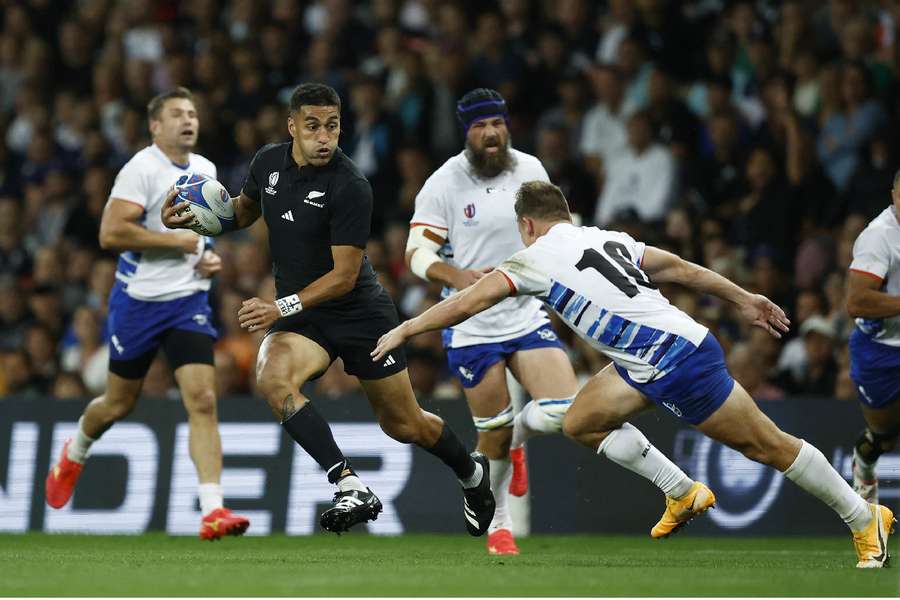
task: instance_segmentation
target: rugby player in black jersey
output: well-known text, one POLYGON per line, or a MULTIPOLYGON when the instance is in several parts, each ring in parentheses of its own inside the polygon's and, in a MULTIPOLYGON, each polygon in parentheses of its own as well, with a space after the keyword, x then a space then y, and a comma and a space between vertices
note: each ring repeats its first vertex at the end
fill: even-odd
MULTIPOLYGON (((293 91, 287 123, 292 142, 266 145, 257 152, 240 195, 233 199, 237 228, 248 227, 262 215, 267 225, 278 299, 250 298, 239 311, 240 326, 250 331, 266 330, 257 361, 258 388, 287 433, 317 461, 337 489, 332 506, 322 514, 320 524, 326 530, 340 533, 355 524, 375 519, 383 506, 373 492, 362 483, 335 442, 330 427, 300 389, 307 381, 321 375, 337 357, 342 358, 347 372, 358 377, 382 429, 395 440, 419 445, 449 466, 463 486, 465 523, 470 534, 480 536, 488 529, 496 506, 489 488, 489 465, 480 453, 469 453, 441 418, 420 409, 410 384, 403 349, 394 350, 381 362, 373 363, 369 355, 380 337, 399 324, 397 312, 387 292, 381 287, 364 253, 370 230, 373 202, 371 186, 353 162, 338 148, 341 103, 336 91, 325 85, 305 82, 293 91)), ((170 228, 188 228, 194 219, 182 204, 174 204, 175 190, 168 196, 162 212, 163 222, 170 228)))

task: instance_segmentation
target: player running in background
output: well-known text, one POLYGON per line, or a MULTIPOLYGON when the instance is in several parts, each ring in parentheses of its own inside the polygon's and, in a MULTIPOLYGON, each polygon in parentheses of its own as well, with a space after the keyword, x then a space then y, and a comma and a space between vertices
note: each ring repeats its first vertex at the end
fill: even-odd
POLYGON ((773 467, 836 511, 851 529, 860 568, 880 568, 888 562, 887 540, 895 525, 893 514, 887 507, 867 503, 846 483, 817 448, 780 430, 759 408, 728 372, 720 344, 706 328, 669 303, 656 287, 656 283, 676 283, 734 302, 744 319, 778 337, 790 325, 782 310, 762 296, 749 293, 718 274, 669 253, 640 243, 623 233, 573 225, 564 195, 555 185, 536 181, 524 184, 518 192, 515 208, 520 234, 526 247, 467 289, 447 299, 382 337, 372 357, 376 361, 415 334, 457 324, 511 296, 522 294, 540 297, 575 331, 614 362, 582 387, 564 419, 563 430, 570 436, 594 435, 600 452, 620 434, 616 428, 632 416, 656 404, 666 408, 708 436, 743 453, 747 458, 773 467))
POLYGON ((900 170, 893 179, 892 204, 871 222, 855 241, 848 280, 847 311, 857 321, 849 342, 852 379, 857 387, 862 410, 867 426, 855 444, 853 459, 853 488, 870 503, 878 503, 878 482, 875 471, 878 458, 895 447, 900 433, 900 170))
POLYGON ((208 295, 212 274, 221 268, 221 259, 207 247, 205 239, 191 231, 169 232, 160 221, 160 208, 179 176, 193 172, 216 178, 216 166, 206 158, 192 152, 198 139, 199 121, 190 90, 177 88, 152 99, 147 107, 152 144, 137 153, 119 172, 104 211, 100 231, 101 247, 120 252, 115 283, 109 297, 110 359, 106 393, 92 401, 82 415, 76 435, 65 443, 60 460, 46 478, 46 498, 49 505, 59 509, 69 501, 92 444, 117 421, 129 415, 138 400, 147 370, 161 346, 173 371, 188 415, 190 454, 198 474, 200 507, 203 515, 199 537, 210 540, 227 535, 243 535, 250 521, 224 508, 221 484, 222 454, 216 407, 213 347, 216 337, 208 295))
MULTIPOLYGON (((352 161, 337 146, 340 133, 340 97, 327 85, 309 83, 297 87, 291 97, 288 127, 292 142, 264 146, 255 156, 241 194, 234 201, 237 228, 248 227, 263 215, 268 228, 278 299, 249 298, 238 313, 241 326, 251 331, 267 331, 258 353, 257 374, 258 387, 286 432, 325 470, 329 481, 339 487, 332 506, 320 516, 322 528, 340 533, 355 524, 375 519, 382 508, 380 500, 359 478, 335 442, 329 425, 299 389, 308 381, 321 375, 337 357, 342 358, 347 372, 358 377, 383 431, 400 443, 415 443, 441 460, 456 474, 463 488, 465 524, 470 534, 478 536, 486 531, 494 513, 494 500, 489 488, 489 463, 480 453, 469 454, 452 430, 436 415, 423 411, 418 405, 409 380, 404 352, 396 351, 375 365, 368 356, 380 336, 399 323, 396 309, 363 252, 369 236, 373 204, 372 187, 352 161)), ((172 203, 175 194, 169 194, 162 220, 170 227, 187 227, 194 218, 172 203)))
MULTIPOLYGON (((450 369, 461 381, 479 437, 478 447, 491 461, 491 486, 498 504, 486 545, 490 554, 518 554, 507 508, 508 493, 520 496, 528 489, 523 442, 533 434, 561 432, 562 419, 577 391, 577 380, 569 360, 538 299, 526 295, 508 298, 442 333, 450 369), (532 398, 515 418, 505 375, 507 367, 532 398)), ((480 88, 465 94, 457 105, 457 115, 466 135, 466 147, 429 177, 417 197, 407 245, 407 263, 419 278, 444 283, 446 296, 470 286, 512 254, 524 248, 515 224, 515 195, 521 184, 528 180, 550 181, 538 158, 512 148, 507 124, 508 111, 504 98, 495 90, 480 88)), ((709 505, 714 499, 706 486, 696 485, 674 464, 654 448, 653 471, 638 468, 638 472, 656 482, 667 496, 675 498, 693 497, 702 489, 709 505)), ((629 424, 618 433, 616 445, 650 446, 641 432, 629 424)), ((670 534, 677 522, 668 512, 651 532, 656 538, 670 534)), ((634 470, 632 463, 619 461, 615 449, 606 453, 610 459, 634 470)), ((684 514, 680 523, 697 513, 684 514)))

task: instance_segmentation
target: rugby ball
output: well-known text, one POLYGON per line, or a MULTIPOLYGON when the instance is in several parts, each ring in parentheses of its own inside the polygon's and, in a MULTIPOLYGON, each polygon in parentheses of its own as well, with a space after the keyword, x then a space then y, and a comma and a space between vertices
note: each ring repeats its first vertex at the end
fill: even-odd
POLYGON ((201 174, 193 173, 183 175, 177 180, 175 187, 178 192, 176 204, 187 203, 187 211, 195 218, 190 228, 197 233, 206 236, 215 236, 234 229, 235 223, 234 207, 229 194, 222 184, 214 179, 201 174))

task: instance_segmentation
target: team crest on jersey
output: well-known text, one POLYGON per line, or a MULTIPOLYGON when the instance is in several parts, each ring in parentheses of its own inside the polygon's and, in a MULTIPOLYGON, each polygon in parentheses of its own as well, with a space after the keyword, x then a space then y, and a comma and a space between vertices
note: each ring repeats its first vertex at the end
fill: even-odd
POLYGON ((474 203, 470 203, 464 207, 463 211, 465 216, 466 216, 467 220, 463 221, 463 225, 468 226, 473 226, 478 224, 478 221, 473 220, 476 213, 476 209, 474 203))
POLYGON ((265 188, 266 193, 273 195, 277 193, 274 188, 278 181, 280 175, 278 171, 274 171, 269 174, 268 179, 269 186, 265 188))

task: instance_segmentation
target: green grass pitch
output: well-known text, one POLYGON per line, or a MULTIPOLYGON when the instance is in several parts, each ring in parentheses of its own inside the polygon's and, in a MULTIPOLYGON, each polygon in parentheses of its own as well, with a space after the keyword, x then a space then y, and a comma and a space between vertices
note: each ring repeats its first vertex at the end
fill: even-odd
MULTIPOLYGON (((900 596, 900 569, 857 570, 850 538, 701 538, 683 535, 662 542, 635 536, 536 536, 520 540, 522 555, 515 557, 488 557, 482 540, 460 536, 408 535, 387 538, 362 535, 291 537, 284 536, 229 538, 215 544, 157 534, 134 536, 0 535, 0 595, 143 596, 548 596, 900 596)), ((897 553, 897 541, 892 539, 892 552, 897 553)))

